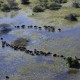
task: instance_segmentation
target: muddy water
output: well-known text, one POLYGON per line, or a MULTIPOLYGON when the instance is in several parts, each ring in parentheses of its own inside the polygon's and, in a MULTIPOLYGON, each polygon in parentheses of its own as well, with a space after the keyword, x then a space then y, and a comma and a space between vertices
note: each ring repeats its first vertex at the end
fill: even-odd
MULTIPOLYGON (((16 38, 21 37, 27 37, 31 40, 30 41, 26 47, 27 48, 32 50, 36 48, 36 49, 41 50, 47 52, 49 51, 53 53, 62 54, 67 57, 68 56, 72 56, 72 57, 76 56, 80 58, 80 36, 79 38, 80 32, 80 25, 75 25, 77 26, 73 28, 63 29, 62 28, 62 32, 53 32, 55 33, 45 31, 44 29, 42 30, 29 29, 28 30, 27 25, 37 25, 37 20, 33 19, 32 19, 28 17, 27 16, 29 12, 25 12, 24 11, 20 12, 13 17, 11 19, 10 14, 6 17, 1 19, 0 20, 1 25, 3 23, 9 24, 12 26, 10 27, 12 30, 6 34, 0 34, 0 37, 3 37, 6 41, 10 43, 11 42, 15 40, 16 38), (17 25, 21 25, 24 24, 26 25, 26 28, 24 29, 15 29, 14 26, 17 25)), ((23 52, 18 51, 14 51, 14 50, 8 47, 6 48, 2 48, 1 45, 1 40, 0 43, 0 80, 6 80, 5 75, 9 76, 11 78, 8 80, 63 80, 79 80, 80 78, 80 73, 78 69, 78 72, 75 74, 71 73, 71 74, 68 73, 68 69, 66 63, 63 59, 59 58, 54 58, 51 56, 46 57, 40 56, 32 56, 23 52)))

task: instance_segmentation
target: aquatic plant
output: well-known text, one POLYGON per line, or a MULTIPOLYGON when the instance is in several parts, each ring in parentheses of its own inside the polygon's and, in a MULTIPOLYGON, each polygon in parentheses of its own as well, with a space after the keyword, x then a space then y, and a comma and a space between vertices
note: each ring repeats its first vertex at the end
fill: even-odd
POLYGON ((28 41, 29 43, 29 39, 27 38, 18 38, 11 43, 12 46, 21 47, 25 47, 27 43, 28 41))

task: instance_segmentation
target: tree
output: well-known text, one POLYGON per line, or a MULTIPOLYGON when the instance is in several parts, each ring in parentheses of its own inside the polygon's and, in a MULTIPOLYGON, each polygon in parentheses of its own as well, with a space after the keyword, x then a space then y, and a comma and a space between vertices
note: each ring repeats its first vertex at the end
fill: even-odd
POLYGON ((80 66, 80 64, 78 60, 76 59, 71 58, 73 57, 68 57, 67 59, 67 63, 70 68, 79 68, 80 66))
POLYGON ((67 59, 67 63, 70 68, 72 64, 72 57, 68 57, 67 59))

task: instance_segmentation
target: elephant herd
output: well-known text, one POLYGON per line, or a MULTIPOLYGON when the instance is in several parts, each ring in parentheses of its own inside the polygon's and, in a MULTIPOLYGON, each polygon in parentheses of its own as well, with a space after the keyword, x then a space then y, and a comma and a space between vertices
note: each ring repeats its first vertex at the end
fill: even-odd
POLYGON ((39 51, 36 49, 32 50, 34 51, 27 49, 25 48, 27 47, 20 47, 11 45, 5 41, 4 42, 3 38, 1 38, 2 46, 2 48, 9 47, 17 51, 18 50, 25 52, 27 54, 31 54, 29 55, 36 56, 34 55, 39 56, 51 56, 52 55, 54 57, 60 57, 64 59, 65 60, 66 59, 65 56, 61 55, 54 54, 50 52, 39 51))
MULTIPOLYGON (((9 47, 14 50, 16 51, 19 50, 26 53, 27 54, 29 54, 33 56, 51 56, 59 58, 57 57, 59 57, 65 60, 67 58, 65 56, 61 55, 54 54, 50 52, 39 51, 36 49, 34 49, 34 51, 24 48, 26 47, 21 47, 13 46, 8 43, 2 38, 1 37, 2 47, 2 48, 9 47)), ((6 80, 7 79, 11 78, 9 76, 5 76, 6 80)))
MULTIPOLYGON (((35 24, 35 26, 29 25, 31 26, 27 26, 28 29, 32 28, 42 30, 42 28, 45 28, 43 29, 49 32, 55 32, 55 26, 48 26, 44 25, 43 27, 36 26, 35 24)), ((22 26, 15 26, 15 28, 20 29, 20 28, 24 29, 27 27, 25 25, 20 25, 22 26)), ((61 29, 59 27, 58 31, 61 32, 61 29)))

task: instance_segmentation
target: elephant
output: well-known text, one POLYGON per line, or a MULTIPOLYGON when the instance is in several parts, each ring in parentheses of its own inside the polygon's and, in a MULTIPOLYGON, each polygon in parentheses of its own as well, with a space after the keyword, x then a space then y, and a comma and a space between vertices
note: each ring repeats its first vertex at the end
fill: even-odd
POLYGON ((34 26, 34 27, 36 30, 38 26, 34 26))
POLYGON ((63 58, 64 56, 63 55, 59 56, 63 58))
POLYGON ((9 79, 9 76, 6 76, 6 79, 9 79))
POLYGON ((20 52, 21 51, 25 51, 27 49, 24 47, 19 47, 20 52))
POLYGON ((42 27, 38 27, 40 31, 42 28, 42 27))
POLYGON ((53 57, 57 57, 57 54, 53 54, 53 57))
POLYGON ((52 28, 52 32, 55 32, 55 27, 50 27, 52 28))
POLYGON ((59 27, 58 31, 61 32, 61 29, 59 27))
POLYGON ((2 36, 1 39, 2 40, 3 40, 2 36))
POLYGON ((25 25, 20 26, 24 29, 25 27, 25 25))
POLYGON ((20 28, 20 26, 15 26, 18 28, 20 28))
POLYGON ((6 44, 6 41, 2 41, 2 48, 4 48, 6 44))

